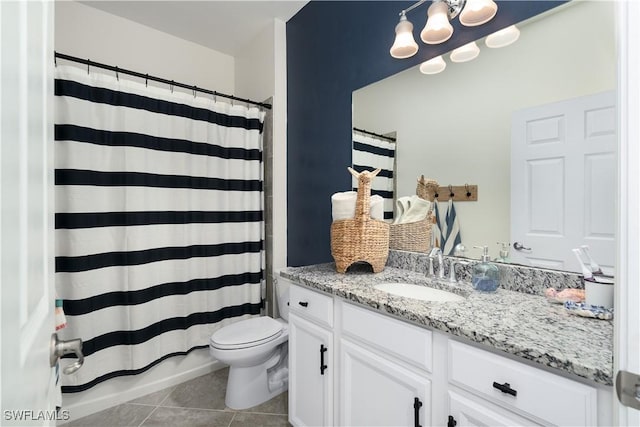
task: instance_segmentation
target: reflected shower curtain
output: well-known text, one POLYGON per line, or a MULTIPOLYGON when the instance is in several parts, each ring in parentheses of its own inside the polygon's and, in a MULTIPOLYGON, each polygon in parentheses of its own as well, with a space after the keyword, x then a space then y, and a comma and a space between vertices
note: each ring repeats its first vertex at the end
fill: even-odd
POLYGON ((57 66, 55 84, 55 116, 56 289, 63 300, 69 326, 60 333, 62 340, 78 337, 83 339, 84 366, 73 375, 63 375, 63 392, 80 392, 112 377, 138 374, 173 356, 208 347, 210 335, 222 325, 260 313, 264 254, 262 134, 264 113, 255 108, 216 102, 212 99, 146 85, 72 67, 57 66))
MULTIPOLYGON (((353 167, 356 171, 360 172, 364 170, 373 170, 377 168, 381 168, 380 173, 373 179, 371 194, 383 197, 384 201, 384 219, 389 220, 393 219, 394 204, 394 174, 396 143, 370 135, 366 135, 355 130, 352 133, 352 159, 353 167)), ((358 181, 353 177, 352 182, 353 191, 357 191, 358 181)))

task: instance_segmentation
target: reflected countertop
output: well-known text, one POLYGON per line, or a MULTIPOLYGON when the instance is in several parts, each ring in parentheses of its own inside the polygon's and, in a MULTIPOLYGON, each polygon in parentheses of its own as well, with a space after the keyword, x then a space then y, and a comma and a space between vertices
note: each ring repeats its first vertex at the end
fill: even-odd
POLYGON ((561 305, 550 304, 544 297, 499 288, 496 293, 482 293, 474 291, 469 283, 452 284, 446 281, 430 279, 417 272, 387 266, 382 272, 375 274, 366 269, 351 271, 345 274, 336 273, 334 263, 329 263, 300 267, 289 267, 279 271, 282 276, 306 287, 330 294, 403 320, 487 346, 492 350, 503 352, 603 385, 611 386, 613 382, 613 321, 584 318, 570 313, 561 305), (438 303, 405 298, 374 289, 375 284, 397 282, 421 284, 467 296, 463 301, 438 303))

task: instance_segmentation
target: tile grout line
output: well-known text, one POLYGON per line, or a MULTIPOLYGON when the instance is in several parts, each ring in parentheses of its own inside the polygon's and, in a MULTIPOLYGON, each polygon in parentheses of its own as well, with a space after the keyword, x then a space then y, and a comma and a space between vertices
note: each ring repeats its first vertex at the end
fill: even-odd
POLYGON ((138 427, 142 427, 144 424, 151 416, 159 407, 160 406, 155 406, 155 407, 147 416, 138 426, 138 427))
POLYGON ((233 415, 227 427, 231 427, 232 424, 238 412, 234 410, 233 415))

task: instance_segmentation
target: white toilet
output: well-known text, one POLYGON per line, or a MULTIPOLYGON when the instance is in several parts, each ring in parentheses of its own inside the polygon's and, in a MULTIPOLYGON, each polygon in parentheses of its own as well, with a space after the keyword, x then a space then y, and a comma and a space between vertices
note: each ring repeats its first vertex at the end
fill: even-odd
POLYGON ((275 283, 279 309, 281 318, 275 319, 265 316, 246 319, 223 327, 211 335, 210 344, 210 354, 219 361, 229 365, 229 372, 225 402, 229 408, 238 410, 253 407, 269 400, 288 389, 288 303, 289 297, 288 282, 276 278, 275 283))

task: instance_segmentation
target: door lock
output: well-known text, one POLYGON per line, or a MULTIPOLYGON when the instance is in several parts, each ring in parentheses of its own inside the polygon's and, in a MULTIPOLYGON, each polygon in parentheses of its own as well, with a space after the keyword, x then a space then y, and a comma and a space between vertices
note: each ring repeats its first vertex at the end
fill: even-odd
POLYGON ((53 333, 51 336, 50 347, 50 366, 54 367, 61 356, 68 354, 76 354, 77 360, 63 369, 64 374, 69 375, 77 371, 84 364, 84 356, 82 352, 82 341, 80 338, 64 341, 58 339, 57 333, 53 333))
POLYGON ((619 400, 623 405, 639 410, 640 410, 640 376, 636 374, 625 371, 618 371, 615 382, 616 393, 619 400))

